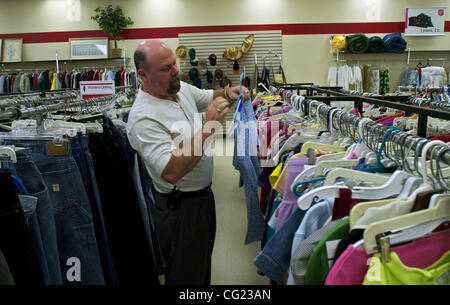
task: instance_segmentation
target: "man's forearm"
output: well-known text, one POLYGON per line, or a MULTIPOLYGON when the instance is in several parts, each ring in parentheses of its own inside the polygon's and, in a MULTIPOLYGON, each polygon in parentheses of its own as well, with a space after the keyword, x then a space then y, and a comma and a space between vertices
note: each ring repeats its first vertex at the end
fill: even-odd
POLYGON ((202 157, 204 152, 203 150, 205 141, 214 133, 210 132, 205 132, 203 127, 194 136, 189 143, 189 145, 185 145, 181 148, 174 150, 168 163, 162 173, 161 176, 163 179, 172 184, 176 184, 180 179, 188 173, 195 167, 202 157))

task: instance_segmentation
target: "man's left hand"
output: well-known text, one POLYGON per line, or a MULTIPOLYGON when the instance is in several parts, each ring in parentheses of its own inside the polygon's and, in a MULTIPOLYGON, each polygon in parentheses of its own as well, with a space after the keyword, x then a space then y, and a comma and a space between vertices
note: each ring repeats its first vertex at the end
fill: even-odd
MULTIPOLYGON (((229 98, 235 101, 238 99, 240 92, 240 86, 234 86, 236 87, 226 88, 229 98)), ((242 86, 242 92, 244 95, 244 100, 246 101, 250 99, 251 99, 250 92, 245 86, 242 86)))

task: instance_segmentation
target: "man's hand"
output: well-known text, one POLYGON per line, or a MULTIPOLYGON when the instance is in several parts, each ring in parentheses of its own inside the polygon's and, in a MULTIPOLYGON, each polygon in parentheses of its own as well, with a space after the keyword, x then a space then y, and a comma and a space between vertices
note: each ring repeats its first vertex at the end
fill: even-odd
POLYGON ((205 122, 210 121, 218 121, 222 123, 224 119, 230 108, 230 104, 225 98, 221 97, 217 97, 212 101, 208 107, 205 112, 205 122))
MULTIPOLYGON (((240 92, 240 86, 234 86, 236 87, 226 88, 224 89, 228 91, 227 92, 228 97, 234 101, 235 101, 238 99, 240 92)), ((242 92, 244 95, 244 100, 246 101, 250 99, 251 99, 250 92, 245 86, 242 86, 242 92)))

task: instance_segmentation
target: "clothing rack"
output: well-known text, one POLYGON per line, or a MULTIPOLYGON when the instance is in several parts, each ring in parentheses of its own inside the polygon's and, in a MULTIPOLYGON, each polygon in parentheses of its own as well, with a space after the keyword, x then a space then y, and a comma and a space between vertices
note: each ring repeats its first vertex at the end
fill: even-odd
POLYGON ((93 98, 84 100, 79 100, 67 102, 62 102, 55 104, 47 105, 43 105, 33 108, 21 109, 13 107, 6 110, 0 113, 0 121, 7 121, 16 120, 24 118, 28 118, 38 116, 42 116, 47 113, 61 110, 65 110, 69 108, 80 107, 88 107, 97 106, 109 103, 114 100, 125 95, 122 93, 118 93, 118 94, 102 97, 93 98))
MULTIPOLYGON (((0 108, 15 106, 19 105, 38 104, 47 104, 60 101, 62 99, 68 99, 66 98, 74 99, 79 96, 79 89, 64 88, 66 89, 60 89, 49 91, 30 92, 18 93, 12 94, 7 96, 6 99, 0 100, 0 108), (58 96, 45 98, 45 94, 58 94, 58 96), (35 96, 39 94, 41 96, 35 96)), ((114 88, 117 90, 129 89, 133 88, 133 86, 119 86, 114 88)), ((1 98, 4 95, 0 95, 1 98)))
MULTIPOLYGON (((427 108, 414 105, 410 105, 403 103, 411 97, 396 96, 392 97, 386 96, 366 96, 359 92, 344 90, 340 87, 335 87, 330 90, 330 87, 306 86, 301 86, 286 88, 286 90, 298 89, 298 91, 303 90, 307 90, 307 98, 312 98, 318 100, 325 100, 327 103, 333 101, 355 101, 355 108, 357 108, 362 116, 363 114, 363 103, 373 104, 384 107, 391 108, 418 114, 418 135, 425 138, 426 136, 427 124, 428 116, 446 120, 450 120, 450 112, 441 110, 427 108), (314 95, 317 93, 322 93, 328 95, 325 97, 319 97, 314 95)), ((309 109, 305 109, 306 113, 309 109)))
MULTIPOLYGON (((410 151, 420 152, 423 147, 431 141, 422 137, 410 134, 400 130, 395 130, 390 127, 375 122, 367 118, 363 118, 339 109, 331 113, 334 108, 323 103, 312 99, 304 99, 305 109, 311 109, 316 105, 316 110, 312 115, 320 118, 322 122, 326 122, 328 124, 331 120, 334 129, 339 130, 340 133, 357 141, 356 134, 360 134, 363 142, 375 152, 379 152, 381 139, 385 143, 390 141, 403 148, 403 155, 399 156, 393 155, 393 152, 401 152, 402 148, 388 150, 384 149, 382 153, 391 158, 401 158, 402 161, 407 157, 410 151), (407 153, 405 148, 410 149, 407 153)), ((439 160, 450 166, 450 145, 438 145, 437 149, 428 152, 427 155, 430 159, 439 160)))
MULTIPOLYGON (((325 122, 330 130, 329 121, 333 122, 333 127, 338 130, 345 136, 352 138, 356 143, 357 139, 356 134, 360 134, 364 143, 375 152, 379 152, 379 142, 385 138, 383 142, 392 141, 394 135, 396 139, 401 139, 401 143, 396 142, 399 146, 409 148, 408 153, 404 153, 403 158, 408 155, 410 150, 420 151, 429 140, 419 134, 417 136, 405 132, 398 129, 373 122, 371 119, 360 117, 332 107, 319 100, 320 96, 305 97, 301 105, 302 111, 307 115, 318 117, 325 122), (314 104, 316 107, 316 112, 312 111, 314 104), (366 120, 363 125, 362 120, 366 120), (312 113, 308 113, 310 109, 312 113), (389 133, 386 132, 391 129, 389 133), (332 113, 330 111, 334 109, 332 113)), ((434 117, 439 117, 450 120, 450 113, 427 109, 415 106, 406 105, 384 100, 362 96, 356 96, 347 95, 341 92, 333 91, 317 87, 312 88, 308 87, 298 88, 304 90, 315 90, 332 95, 336 94, 341 98, 337 99, 349 101, 349 98, 356 99, 357 102, 362 104, 363 102, 375 104, 391 108, 401 108, 406 111, 413 112, 419 111, 419 120, 421 115, 424 115, 424 111, 434 117)), ((437 149, 427 153, 428 158, 436 160, 442 160, 445 164, 450 165, 450 145, 441 145, 437 149)), ((388 155, 390 152, 383 151, 388 155)), ((285 88, 280 88, 281 92, 285 88)), ((397 157, 390 155, 393 158, 397 157)), ((425 128, 427 126, 425 121, 425 128)))

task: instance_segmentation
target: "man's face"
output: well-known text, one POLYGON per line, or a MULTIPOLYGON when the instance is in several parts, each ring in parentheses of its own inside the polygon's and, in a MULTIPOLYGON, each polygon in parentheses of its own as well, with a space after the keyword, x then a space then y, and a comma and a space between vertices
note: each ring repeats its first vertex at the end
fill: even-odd
POLYGON ((144 71, 145 77, 142 78, 146 87, 150 89, 152 93, 160 97, 169 96, 175 96, 180 89, 180 80, 178 76, 179 72, 176 62, 176 57, 170 49, 165 48, 147 60, 150 62, 148 71, 144 71))

